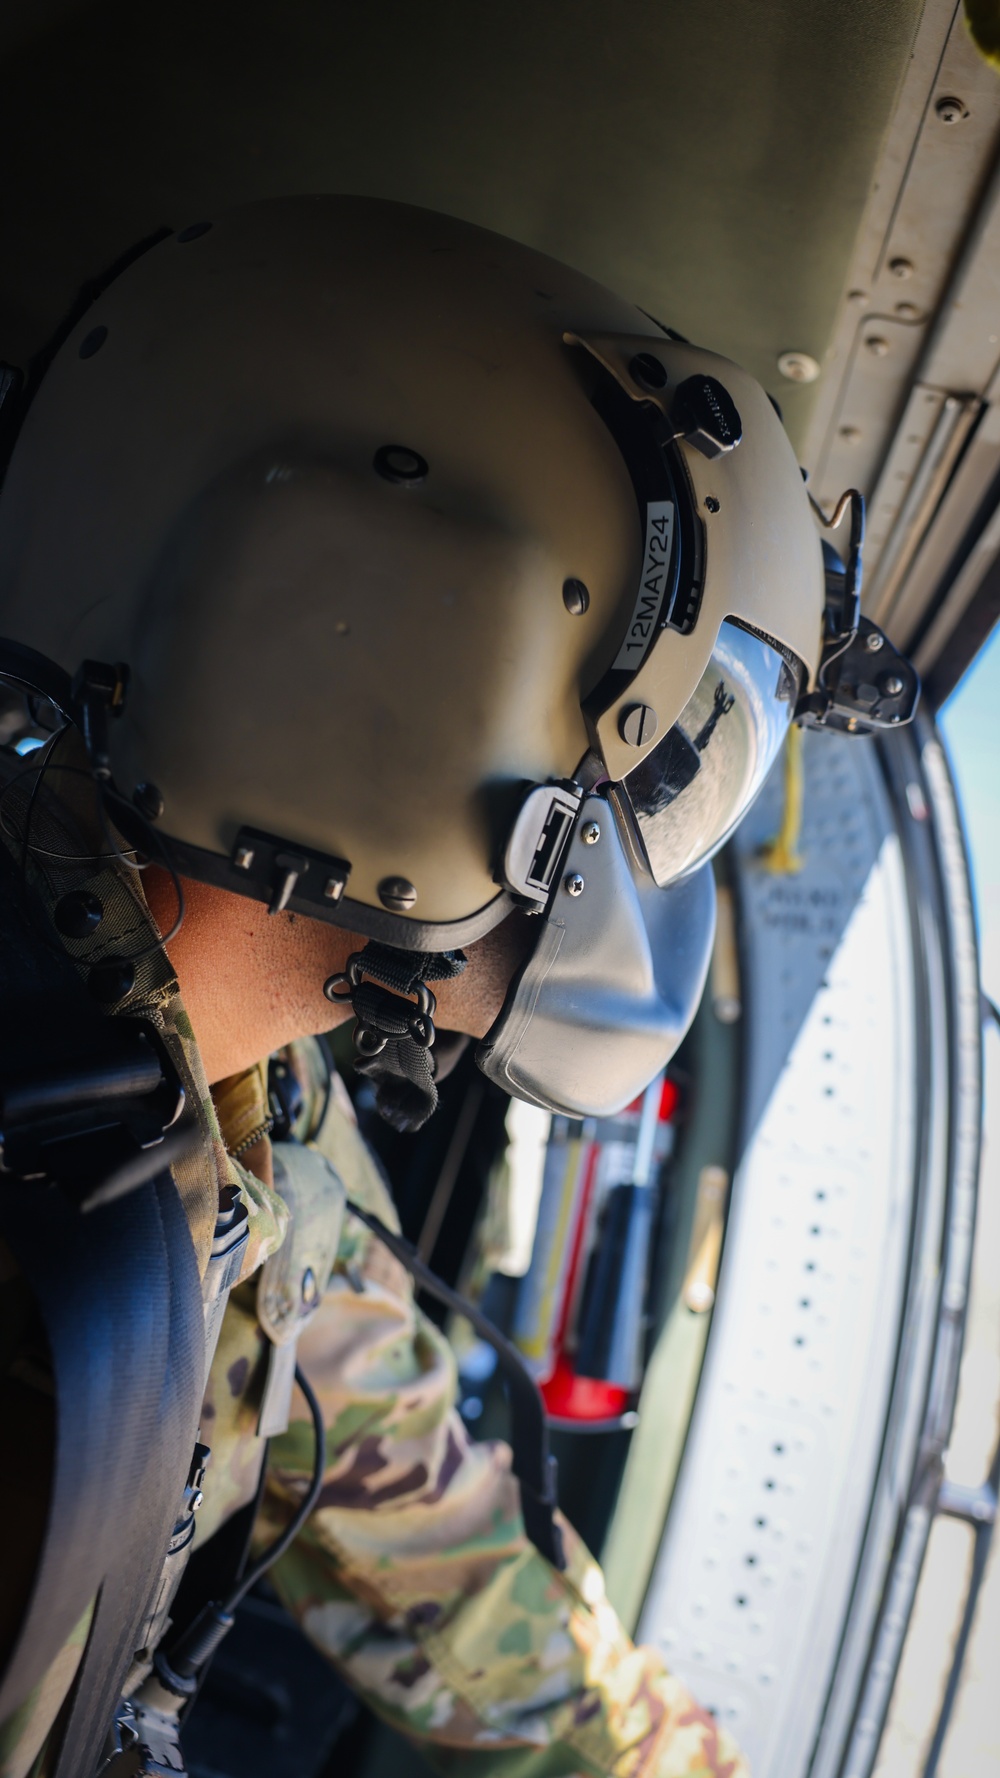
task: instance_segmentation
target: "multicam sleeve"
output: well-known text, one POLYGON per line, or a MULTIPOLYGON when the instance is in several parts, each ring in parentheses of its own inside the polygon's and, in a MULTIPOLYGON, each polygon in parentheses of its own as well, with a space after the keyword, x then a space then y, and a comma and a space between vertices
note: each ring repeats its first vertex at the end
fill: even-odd
MULTIPOLYGON (((507 1447, 471 1441, 455 1411, 456 1367, 447 1341, 415 1308, 406 1275, 356 1222, 348 1219, 338 1269, 300 1344, 300 1361, 320 1397, 327 1425, 327 1466, 323 1492, 306 1531, 273 1572, 274 1583, 305 1631, 382 1717, 420 1743, 423 1753, 452 1778, 555 1778, 556 1774, 613 1774, 615 1778, 746 1778, 746 1768, 731 1742, 649 1649, 633 1647, 607 1600, 599 1567, 567 1526, 567 1573, 557 1574, 525 1538, 507 1447)), ((276 1532, 300 1494, 312 1465, 311 1426, 295 1419, 286 1435, 272 1446, 269 1490, 258 1534, 262 1542, 276 1532)), ((384 1217, 388 1210, 372 1171, 348 1186, 384 1217)), ((340 1170, 351 1171, 351 1142, 340 1127, 336 1137, 340 1170)))

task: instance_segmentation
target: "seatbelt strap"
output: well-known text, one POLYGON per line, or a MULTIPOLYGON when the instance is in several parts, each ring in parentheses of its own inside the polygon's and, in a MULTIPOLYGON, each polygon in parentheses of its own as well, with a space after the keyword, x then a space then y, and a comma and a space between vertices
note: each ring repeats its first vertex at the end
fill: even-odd
POLYGON ((201 1405, 204 1331, 200 1284, 186 1218, 169 1173, 85 1217, 53 1185, 5 1180, 0 1191, 0 1229, 35 1295, 51 1352, 57 1424, 55 1459, 47 1530, 29 1609, 0 1688, 0 1722, 10 1716, 42 1678, 91 1601, 97 1596, 97 1607, 77 1678, 53 1778, 92 1778, 135 1647, 135 1636, 157 1579, 182 1497, 201 1405))

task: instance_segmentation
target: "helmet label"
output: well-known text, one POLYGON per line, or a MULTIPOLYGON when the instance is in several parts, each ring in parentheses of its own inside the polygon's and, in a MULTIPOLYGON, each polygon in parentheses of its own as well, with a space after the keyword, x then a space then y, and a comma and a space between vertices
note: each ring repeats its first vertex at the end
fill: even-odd
POLYGON ((614 669, 635 673, 641 665, 658 627, 660 615, 669 585, 674 526, 674 504, 666 499, 647 503, 643 566, 633 611, 620 648, 613 664, 614 669))

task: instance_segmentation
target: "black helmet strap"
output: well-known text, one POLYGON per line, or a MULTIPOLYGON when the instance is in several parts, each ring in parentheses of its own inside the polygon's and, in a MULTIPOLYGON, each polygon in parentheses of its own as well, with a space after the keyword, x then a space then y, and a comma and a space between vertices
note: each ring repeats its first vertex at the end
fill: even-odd
POLYGON ((437 1000, 426 983, 454 978, 465 969, 467 960, 461 951, 434 953, 400 950, 373 940, 348 959, 346 971, 331 976, 324 985, 324 993, 334 1004, 350 1001, 357 1020, 354 1038, 357 1071, 376 1082, 376 1108, 397 1131, 417 1131, 435 1110, 438 1100, 433 1052, 436 1033, 433 1018, 437 1000))

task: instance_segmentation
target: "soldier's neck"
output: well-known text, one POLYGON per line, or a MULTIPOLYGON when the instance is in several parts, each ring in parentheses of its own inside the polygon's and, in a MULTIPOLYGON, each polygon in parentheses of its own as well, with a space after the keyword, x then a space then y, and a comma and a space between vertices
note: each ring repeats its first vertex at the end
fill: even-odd
MULTIPOLYGON (((262 903, 185 879, 186 918, 168 951, 211 1085, 240 1072, 297 1038, 326 1031, 352 1014, 331 1004, 323 995, 323 984, 330 975, 343 970, 350 954, 365 947, 365 938, 323 922, 287 913, 271 916, 262 903)), ((455 979, 435 984, 438 1027, 483 1037, 500 1012, 511 978, 532 940, 531 922, 516 914, 466 949, 468 968, 455 979)), ((150 865, 143 877, 148 904, 161 932, 169 931, 177 915, 176 895, 168 872, 150 865)))
MULTIPOLYGON (((331 974, 343 969, 349 954, 363 947, 365 939, 333 926, 285 912, 271 917, 263 904, 185 878, 185 916, 181 929, 168 948, 210 1085, 242 1071, 296 1038, 328 1030, 348 1015, 332 1005, 323 995, 323 983, 331 974)), ((144 872, 144 886, 150 909, 161 931, 169 931, 176 914, 176 898, 169 874, 157 866, 144 872)))

